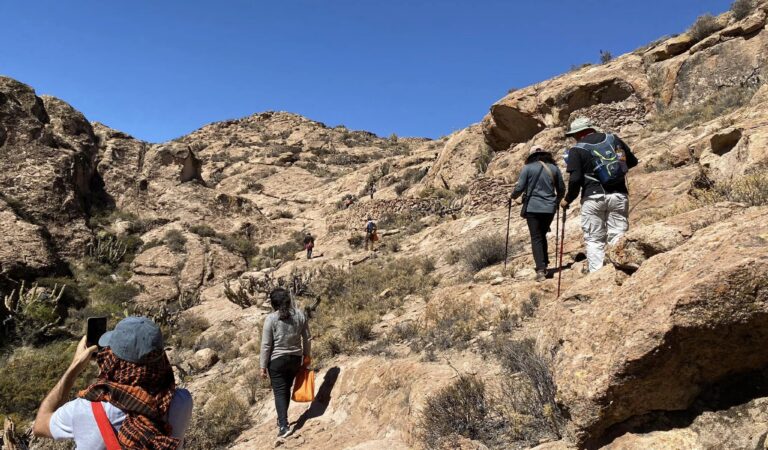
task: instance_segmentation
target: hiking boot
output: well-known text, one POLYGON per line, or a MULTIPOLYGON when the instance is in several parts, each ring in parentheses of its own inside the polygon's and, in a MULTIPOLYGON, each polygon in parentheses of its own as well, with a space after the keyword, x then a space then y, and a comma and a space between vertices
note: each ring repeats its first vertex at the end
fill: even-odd
POLYGON ((285 438, 289 437, 292 433, 293 431, 290 427, 286 426, 282 427, 280 427, 277 437, 280 438, 285 438))
POLYGON ((536 272, 536 276, 535 280, 538 282, 544 281, 546 278, 547 273, 546 270, 539 270, 536 272))

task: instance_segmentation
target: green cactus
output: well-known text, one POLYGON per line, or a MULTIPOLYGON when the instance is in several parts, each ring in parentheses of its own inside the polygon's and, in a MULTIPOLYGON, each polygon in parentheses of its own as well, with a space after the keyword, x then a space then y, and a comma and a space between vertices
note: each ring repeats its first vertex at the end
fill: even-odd
POLYGON ((37 283, 33 284, 31 288, 26 288, 26 282, 23 280, 18 290, 14 290, 8 295, 3 296, 2 309, 0 317, 4 317, 2 325, 4 330, 14 329, 16 336, 20 336, 24 341, 30 337, 43 335, 60 322, 61 318, 58 313, 60 303, 66 287, 55 284, 52 290, 39 287, 37 283))
POLYGON ((121 240, 111 236, 104 237, 95 237, 87 246, 87 254, 100 262, 114 267, 120 263, 126 254, 128 250, 127 246, 121 240))

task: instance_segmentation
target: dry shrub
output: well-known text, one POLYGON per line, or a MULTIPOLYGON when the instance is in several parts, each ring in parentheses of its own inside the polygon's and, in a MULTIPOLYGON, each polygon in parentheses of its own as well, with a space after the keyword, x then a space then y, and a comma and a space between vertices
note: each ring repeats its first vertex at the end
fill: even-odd
POLYGON ((346 342, 353 345, 362 343, 371 339, 373 335, 372 329, 378 318, 376 315, 366 312, 359 312, 347 318, 347 319, 342 326, 342 335, 346 342))
POLYGON ((275 212, 275 215, 277 218, 292 219, 294 218, 294 214, 290 211, 282 209, 280 209, 275 212))
MULTIPOLYGON (((0 360, 0 416, 12 414, 23 420, 31 420, 44 397, 57 382, 69 365, 74 354, 76 343, 72 342, 59 342, 38 348, 18 348, 8 357, 0 360)), ((95 375, 95 366, 90 366, 85 374, 77 379, 75 389, 83 389, 95 375)))
POLYGON ((417 323, 411 320, 407 320, 399 323, 394 326, 392 331, 388 338, 394 341, 409 341, 419 337, 420 329, 417 323))
POLYGON ((659 157, 651 159, 648 163, 646 163, 644 169, 646 173, 650 173, 669 170, 675 168, 676 157, 669 152, 663 152, 659 157))
POLYGON ((186 239, 183 234, 183 233, 178 230, 172 229, 174 230, 169 230, 164 234, 163 240, 166 245, 172 252, 179 253, 184 252, 185 249, 186 239))
MULTIPOLYGON (((489 234, 476 238, 465 246, 462 251, 462 257, 464 262, 468 269, 477 272, 485 268, 499 263, 503 261, 505 256, 505 236, 501 234, 489 234)), ((510 254, 516 254, 520 249, 520 244, 515 242, 514 249, 510 249, 510 254)))
POLYGON ((651 129, 659 131, 667 131, 677 128, 682 128, 694 123, 705 123, 745 105, 751 100, 756 91, 758 86, 735 86, 721 88, 719 92, 709 98, 696 103, 692 106, 685 108, 677 108, 660 111, 651 123, 651 129))
POLYGON ((169 340, 173 346, 181 348, 193 348, 197 339, 200 335, 203 332, 209 328, 210 324, 205 318, 190 314, 185 314, 180 317, 175 327, 174 326, 175 331, 169 340))
POLYGON ((474 376, 460 376, 456 382, 441 389, 434 395, 428 398, 418 420, 418 435, 428 449, 440 448, 444 443, 445 437, 457 434, 468 438, 485 442, 487 437, 494 432, 493 422, 489 418, 491 407, 487 398, 485 383, 474 376))
POLYGON ((189 227, 189 231, 202 237, 212 237, 216 236, 215 230, 211 227, 207 225, 203 224, 194 225, 189 227))
POLYGON ((410 294, 427 295, 434 286, 435 281, 430 274, 426 273, 422 259, 396 259, 386 262, 375 261, 368 264, 355 266, 348 270, 330 267, 322 268, 313 279, 312 291, 322 298, 322 304, 318 309, 312 323, 312 332, 316 339, 312 349, 317 361, 342 353, 353 353, 359 350, 360 344, 372 338, 372 328, 381 315, 403 304, 403 299, 410 294))
POLYGON ((246 261, 250 261, 254 257, 258 256, 260 250, 248 237, 243 234, 237 233, 232 233, 224 236, 220 236, 222 246, 231 252, 241 255, 246 261))
POLYGON ((755 9, 757 5, 755 0, 735 0, 731 6, 731 10, 737 20, 741 20, 745 18, 751 14, 755 9))
POLYGON ((483 318, 479 315, 476 305, 471 301, 466 301, 462 299, 449 299, 440 303, 432 302, 427 305, 424 318, 424 323, 419 340, 413 344, 413 348, 425 348, 429 343, 441 350, 452 348, 465 348, 478 331, 486 328, 483 318))
POLYGON ((700 206, 704 206, 724 201, 746 204, 748 206, 761 206, 768 205, 768 170, 760 171, 727 181, 723 182, 708 182, 709 186, 699 189, 693 191, 692 194, 700 206))
POLYGON ((241 398, 229 390, 223 390, 207 403, 205 407, 195 410, 185 439, 184 448, 190 450, 213 450, 227 447, 236 437, 250 425, 249 407, 241 398))
POLYGON ((194 345, 193 350, 198 351, 202 349, 209 348, 215 351, 221 361, 225 362, 230 361, 240 356, 239 347, 236 340, 236 331, 233 329, 229 329, 217 334, 212 334, 197 340, 196 344, 194 345))
POLYGON ((251 406, 257 403, 266 397, 271 392, 271 386, 269 380, 261 377, 260 370, 255 368, 246 371, 243 375, 243 384, 248 394, 248 402, 251 406))
POLYGON ((540 294, 536 292, 531 292, 529 295, 529 299, 522 303, 520 310, 520 317, 523 319, 533 317, 540 304, 540 294))
POLYGON ((496 325, 499 330, 504 333, 509 333, 514 329, 520 327, 520 316, 511 312, 509 308, 503 307, 499 312, 496 325))
POLYGON ((695 43, 701 41, 716 32, 721 28, 717 18, 710 14, 705 14, 697 18, 697 19, 688 31, 689 34, 695 43))
POLYGON ((559 439, 565 422, 561 412, 555 401, 556 387, 547 361, 535 351, 535 342, 531 340, 518 341, 502 339, 492 344, 495 353, 508 375, 502 380, 501 395, 503 400, 499 403, 501 410, 501 415, 507 419, 510 425, 510 430, 515 440, 533 443, 545 439, 559 439))

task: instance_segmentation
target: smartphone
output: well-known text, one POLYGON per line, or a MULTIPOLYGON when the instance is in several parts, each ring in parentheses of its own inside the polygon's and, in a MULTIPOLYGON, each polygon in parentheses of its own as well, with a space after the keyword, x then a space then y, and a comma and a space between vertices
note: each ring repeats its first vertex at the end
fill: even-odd
POLYGON ((89 317, 87 319, 86 342, 89 347, 94 345, 98 345, 98 342, 101 336, 106 332, 107 322, 107 317, 89 317))

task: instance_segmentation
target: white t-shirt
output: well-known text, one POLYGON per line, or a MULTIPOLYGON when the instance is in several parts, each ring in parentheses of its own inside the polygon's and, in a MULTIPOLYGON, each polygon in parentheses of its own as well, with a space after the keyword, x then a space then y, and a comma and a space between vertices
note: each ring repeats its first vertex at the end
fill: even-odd
MULTIPOLYGON (((55 440, 74 439, 77 449, 84 450, 107 450, 92 411, 89 400, 78 398, 65 404, 54 412, 49 423, 51 435, 55 440)), ((179 450, 183 447, 183 438, 190 421, 192 412, 192 398, 190 392, 185 389, 176 389, 172 399, 168 415, 168 421, 172 428, 172 437, 182 440, 179 450)), ((117 433, 126 417, 125 413, 118 408, 106 402, 102 402, 107 416, 117 433)))

